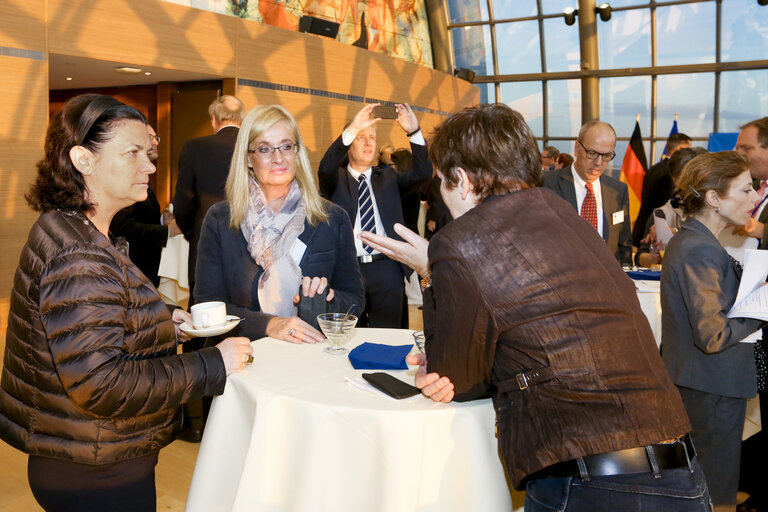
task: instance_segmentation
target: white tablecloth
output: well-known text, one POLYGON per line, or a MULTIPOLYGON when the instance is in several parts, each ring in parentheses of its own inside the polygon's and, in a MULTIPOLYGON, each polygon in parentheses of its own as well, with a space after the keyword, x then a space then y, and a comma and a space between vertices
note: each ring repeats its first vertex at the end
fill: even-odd
POLYGON ((649 322, 652 331, 657 345, 661 344, 662 321, 661 320, 660 283, 659 281, 643 280, 632 280, 635 284, 638 298, 642 309, 649 322))
MULTIPOLYGON (((224 394, 214 400, 197 461, 186 508, 188 512, 239 511, 324 511, 335 512, 414 511, 445 512, 474 510, 508 512, 514 509, 497 451, 497 441, 494 435, 494 413, 490 400, 445 404, 436 404, 420 395, 400 402, 346 384, 344 377, 359 377, 364 371, 354 370, 347 357, 323 354, 324 345, 297 345, 268 338, 253 342, 255 362, 242 372, 229 377, 224 394)), ((411 331, 386 329, 356 329, 349 347, 365 342, 412 344, 411 331)), ((413 370, 389 372, 412 384, 413 370)), ((515 509, 523 507, 523 494, 515 493, 515 509)))
POLYGON ((162 249, 158 273, 160 280, 158 290, 165 303, 182 305, 189 299, 188 265, 189 244, 182 235, 177 235, 168 239, 166 246, 162 249))

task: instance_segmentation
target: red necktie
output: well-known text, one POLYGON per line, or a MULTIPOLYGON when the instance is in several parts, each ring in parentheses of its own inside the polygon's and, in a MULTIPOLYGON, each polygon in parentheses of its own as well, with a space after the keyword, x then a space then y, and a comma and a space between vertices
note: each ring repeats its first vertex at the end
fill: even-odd
POLYGON ((580 215, 592 225, 597 231, 598 227, 597 208, 596 199, 593 190, 592 183, 586 183, 587 192, 584 200, 582 204, 580 215))

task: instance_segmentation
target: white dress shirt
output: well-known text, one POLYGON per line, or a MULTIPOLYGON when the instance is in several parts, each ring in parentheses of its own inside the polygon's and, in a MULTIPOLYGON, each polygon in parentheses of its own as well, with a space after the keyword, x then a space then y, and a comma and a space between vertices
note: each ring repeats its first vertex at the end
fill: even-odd
MULTIPOLYGON (((372 167, 361 173, 348 165, 347 169, 350 175, 357 181, 360 175, 364 175, 370 192, 374 213, 376 233, 383 236, 388 236, 382 222, 371 181, 371 177, 372 167)), ((355 238, 355 244, 357 256, 365 256, 369 254, 363 247, 362 242, 358 236, 361 231, 361 224, 359 208, 358 208, 353 225, 353 231, 355 238)), ((420 145, 426 145, 426 141, 421 131, 409 137, 409 142, 420 145)), ((350 146, 354 140, 356 136, 344 130, 342 134, 342 143, 346 146, 350 146)), ((374 249, 373 254, 377 254, 380 252, 374 249)))

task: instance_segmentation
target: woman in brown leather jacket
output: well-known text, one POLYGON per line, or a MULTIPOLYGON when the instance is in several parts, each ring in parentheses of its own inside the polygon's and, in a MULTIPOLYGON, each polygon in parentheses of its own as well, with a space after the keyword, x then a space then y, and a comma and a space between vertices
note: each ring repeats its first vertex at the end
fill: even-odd
POLYGON ((598 233, 565 201, 541 186, 541 164, 536 142, 521 115, 502 104, 476 106, 457 113, 438 127, 430 145, 430 157, 442 180, 441 195, 455 218, 428 243, 399 224, 394 228, 406 243, 364 233, 362 239, 432 279, 423 291, 427 359, 414 380, 423 393, 436 401, 469 400, 492 396, 496 412, 499 452, 514 487, 526 490, 525 511, 606 512, 619 510, 710 511, 707 487, 687 433, 690 427, 679 395, 667 373, 630 279, 625 275, 598 233))
POLYGON ((110 239, 108 229, 115 212, 147 197, 148 176, 155 170, 147 155, 151 147, 143 115, 111 97, 93 94, 74 97, 52 121, 47 134, 44 157, 38 165, 38 177, 26 197, 31 207, 41 212, 22 251, 12 291, 0 396, 0 438, 29 455, 28 471, 31 490, 45 511, 122 511, 155 509, 154 468, 160 448, 172 441, 179 424, 178 406, 190 399, 223 392, 227 374, 243 369, 251 349, 247 338, 229 338, 216 347, 178 356, 175 326, 191 318, 180 309, 170 313, 150 281, 110 239))

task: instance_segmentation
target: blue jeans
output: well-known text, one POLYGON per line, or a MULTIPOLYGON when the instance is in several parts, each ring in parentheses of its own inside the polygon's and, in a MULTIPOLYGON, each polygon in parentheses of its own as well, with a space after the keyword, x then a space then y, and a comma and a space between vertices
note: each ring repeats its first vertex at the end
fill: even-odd
POLYGON ((652 473, 595 477, 585 480, 578 478, 547 478, 530 481, 526 487, 525 512, 637 512, 641 511, 656 512, 711 512, 712 508, 703 472, 695 458, 691 463, 692 472, 687 468, 662 470, 660 478, 654 478, 652 473))

